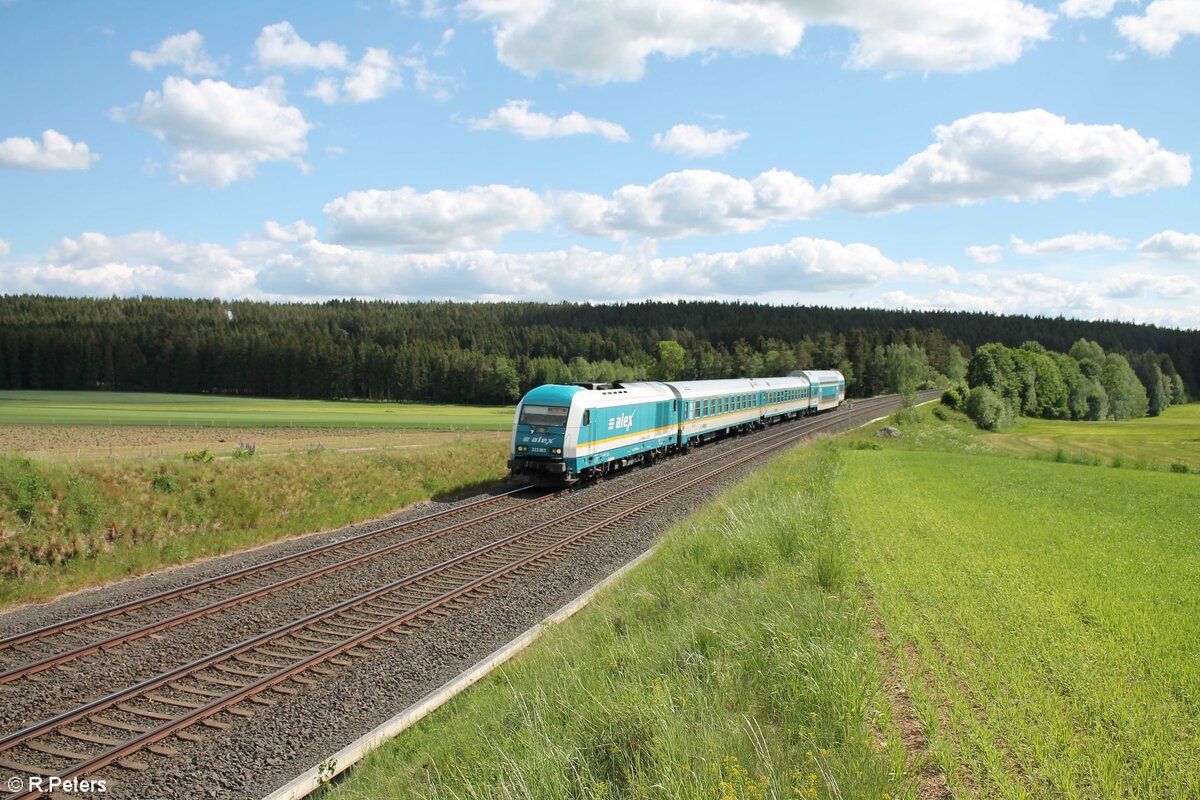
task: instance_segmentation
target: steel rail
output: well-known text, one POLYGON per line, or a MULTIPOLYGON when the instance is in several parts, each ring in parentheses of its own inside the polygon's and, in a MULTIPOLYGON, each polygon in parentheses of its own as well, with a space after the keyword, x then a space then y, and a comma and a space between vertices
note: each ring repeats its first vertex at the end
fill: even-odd
POLYGON ((0 638, 0 650, 37 640, 81 626, 107 620, 119 615, 225 584, 231 581, 244 578, 307 558, 390 534, 397 531, 502 500, 535 487, 526 485, 491 497, 373 530, 252 565, 213 577, 201 579, 180 587, 166 590, 26 631, 0 638))

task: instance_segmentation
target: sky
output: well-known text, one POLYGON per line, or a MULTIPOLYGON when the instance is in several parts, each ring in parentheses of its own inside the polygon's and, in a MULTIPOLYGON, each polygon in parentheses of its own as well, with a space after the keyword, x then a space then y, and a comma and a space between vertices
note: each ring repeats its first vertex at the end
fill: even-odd
POLYGON ((1200 150, 1200 0, 739 0, 519 0, 185 3, 0 0, 0 293, 247 298, 281 301, 359 298, 618 302, 676 298, 994 312, 1125 320, 1200 330, 1200 202, 1192 155, 1200 150))

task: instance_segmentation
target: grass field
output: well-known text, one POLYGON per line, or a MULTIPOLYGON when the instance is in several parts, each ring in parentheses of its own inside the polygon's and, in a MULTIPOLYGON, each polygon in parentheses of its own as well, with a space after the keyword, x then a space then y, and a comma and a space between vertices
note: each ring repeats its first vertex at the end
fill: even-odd
MULTIPOLYGON (((1148 453, 1138 433, 1088 431, 1095 423, 1054 424, 1052 439, 1099 435, 1127 467, 1142 458, 1147 469, 1115 469, 1024 457, 1040 449, 1034 441, 1016 446, 1029 429, 989 435, 956 418, 941 421, 925 410, 897 441, 858 434, 788 455, 671 532, 660 552, 586 611, 549 633, 522 656, 366 760, 349 779, 326 793, 331 798, 746 798, 910 799, 948 796, 977 798, 1200 798, 1200 592, 1200 475, 1174 473, 1148 453)), ((1157 431, 1175 459, 1187 457, 1186 443, 1200 435, 1193 408, 1161 419, 1119 424, 1157 431)))
POLYGON ((1166 465, 1178 461, 1200 470, 1200 402, 1167 408, 1161 416, 1135 420, 1077 423, 1021 417, 1014 427, 984 437, 986 441, 999 450, 1023 455, 1034 454, 1054 456, 1060 449, 1070 456, 1091 456, 1106 462, 1118 459, 1124 462, 1166 465))
POLYGON ((0 423, 96 425, 342 428, 425 428, 471 430, 507 430, 512 424, 514 407, 492 407, 353 401, 288 400, 201 395, 102 392, 0 391, 0 423))

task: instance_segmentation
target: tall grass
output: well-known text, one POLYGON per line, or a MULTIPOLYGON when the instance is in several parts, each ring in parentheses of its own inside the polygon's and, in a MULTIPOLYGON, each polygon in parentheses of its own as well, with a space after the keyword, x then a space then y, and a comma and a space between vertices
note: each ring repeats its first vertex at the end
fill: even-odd
POLYGON ((0 605, 42 599, 82 586, 98 584, 204 556, 236 550, 286 536, 367 519, 429 497, 500 479, 504 474, 505 442, 476 440, 416 451, 383 451, 372 453, 336 453, 320 449, 268 459, 243 458, 206 464, 173 460, 66 465, 0 455, 0 605))
POLYGON ((701 514, 675 527, 656 556, 570 622, 548 633, 535 647, 355 768, 352 778, 327 792, 331 798, 756 798, 882 798, 909 792, 898 740, 872 731, 888 730, 874 650, 832 495, 815 478, 837 470, 838 453, 824 447, 785 459, 753 485, 739 488, 701 514))

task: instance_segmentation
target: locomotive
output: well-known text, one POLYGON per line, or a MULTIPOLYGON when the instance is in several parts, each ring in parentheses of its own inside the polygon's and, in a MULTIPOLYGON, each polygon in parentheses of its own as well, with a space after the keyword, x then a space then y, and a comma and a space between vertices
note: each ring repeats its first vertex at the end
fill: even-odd
POLYGON ((845 377, 836 370, 797 371, 786 377, 696 381, 547 384, 528 391, 516 408, 508 467, 514 476, 542 486, 560 487, 600 476, 636 463, 644 463, 734 433, 760 428, 783 420, 838 408, 845 400, 845 377))

